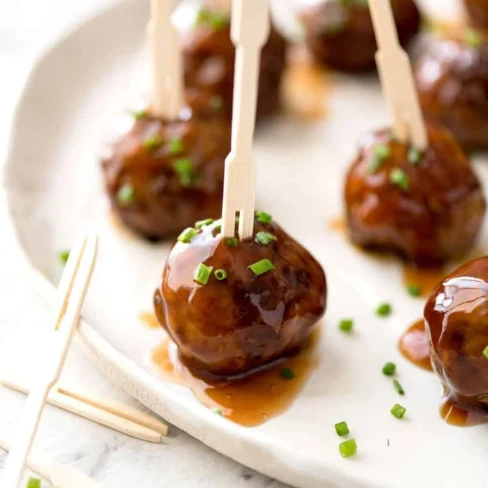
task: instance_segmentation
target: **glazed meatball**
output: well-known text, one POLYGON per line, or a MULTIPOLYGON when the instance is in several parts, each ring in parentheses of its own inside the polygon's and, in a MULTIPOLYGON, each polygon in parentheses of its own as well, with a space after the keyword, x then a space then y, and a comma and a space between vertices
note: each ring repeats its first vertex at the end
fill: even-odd
POLYGON ((488 28, 488 0, 464 0, 465 5, 469 16, 471 24, 476 27, 483 28, 488 28))
POLYGON ((483 353, 488 344, 488 258, 484 257, 461 266, 440 284, 429 299, 425 307, 424 314, 427 333, 430 341, 432 363, 445 388, 447 399, 461 410, 473 411, 480 410, 488 413, 488 358, 483 353))
MULTIPOLYGON (((212 94, 211 107, 217 110, 223 110, 227 116, 231 117, 232 111, 234 80, 235 48, 230 38, 230 18, 219 10, 213 10, 210 5, 204 5, 198 14, 195 26, 183 35, 183 42, 185 81, 187 87, 197 91, 203 90, 212 94)), ((276 113, 280 105, 280 88, 286 61, 286 41, 275 29, 271 29, 270 37, 262 51, 258 91, 257 112, 257 121, 276 113)))
POLYGON ((394 251, 419 267, 436 267, 453 258, 458 257, 470 249, 476 238, 485 214, 486 205, 480 183, 463 151, 451 135, 444 129, 430 125, 428 129, 429 145, 424 154, 391 138, 391 130, 382 130, 368 135, 362 143, 357 156, 347 176, 345 190, 348 232, 354 243, 366 248, 394 251))
POLYGON ((199 229, 186 229, 171 252, 163 273, 161 287, 155 292, 154 303, 158 319, 178 347, 181 360, 198 376, 230 379, 247 374, 297 350, 309 336, 314 326, 324 314, 326 305, 326 280, 321 266, 303 247, 288 235, 265 213, 257 212, 253 238, 240 242, 235 239, 225 239, 219 234, 220 222, 214 222, 199 229))
POLYGON ((469 148, 488 148, 488 40, 479 32, 472 30, 468 30, 464 39, 443 39, 439 38, 433 41, 426 53, 418 62, 415 72, 416 82, 423 111, 426 118, 444 126, 452 131, 460 143, 469 148))
POLYGON ((156 240, 177 235, 182 229, 207 216, 218 217, 221 212, 225 160, 230 150, 230 126, 225 118, 202 118, 191 116, 189 111, 182 111, 182 118, 175 121, 167 121, 143 112, 136 114, 128 130, 110 146, 102 162, 105 183, 113 208, 120 218, 128 227, 152 240, 156 240))
MULTIPOLYGON (((310 52, 317 62, 334 69, 350 72, 355 72, 373 69, 375 65, 375 55, 377 48, 373 26, 367 2, 363 0, 326 0, 321 3, 308 8, 301 13, 302 22, 305 32, 305 41, 310 52)), ((419 10, 413 0, 393 0, 392 5, 400 42, 405 46, 419 30, 421 21, 419 10)))

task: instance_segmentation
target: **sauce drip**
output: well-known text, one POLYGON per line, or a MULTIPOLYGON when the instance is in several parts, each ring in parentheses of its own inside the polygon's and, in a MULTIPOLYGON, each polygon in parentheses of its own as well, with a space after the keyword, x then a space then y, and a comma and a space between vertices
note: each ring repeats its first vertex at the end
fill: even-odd
POLYGON ((293 402, 318 364, 317 343, 320 337, 319 328, 312 335, 305 346, 294 356, 281 360, 249 377, 231 382, 211 383, 202 379, 195 377, 187 367, 179 361, 175 345, 168 339, 153 351, 152 359, 162 373, 169 379, 177 383, 186 385, 203 404, 228 419, 238 424, 249 427, 260 425, 267 420, 284 412, 293 402), (282 378, 281 372, 288 367, 295 376, 291 379, 282 378))
POLYGON ((442 268, 428 269, 421 269, 407 265, 405 265, 404 270, 403 281, 406 287, 411 286, 416 286, 420 287, 421 296, 427 298, 429 297, 434 290, 441 282, 445 278, 447 274, 446 270, 442 268))
POLYGON ((445 400, 441 406, 440 412, 442 417, 448 424, 460 427, 468 427, 488 423, 488 412, 476 411, 469 411, 462 409, 449 400, 445 400))
POLYGON ((424 324, 424 320, 421 319, 408 328, 400 338, 398 345, 401 354, 409 361, 415 365, 425 370, 432 371, 432 367, 430 359, 430 347, 424 324))
POLYGON ((153 312, 144 312, 139 314, 139 320, 147 326, 154 329, 160 327, 160 325, 157 319, 157 318, 153 312))

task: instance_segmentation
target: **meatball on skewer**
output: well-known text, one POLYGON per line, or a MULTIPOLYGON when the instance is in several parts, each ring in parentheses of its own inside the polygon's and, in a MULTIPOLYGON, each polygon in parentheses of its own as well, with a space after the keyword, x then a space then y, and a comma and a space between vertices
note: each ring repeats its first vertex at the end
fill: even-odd
POLYGON ((470 19, 471 24, 476 27, 481 28, 488 28, 488 0, 463 0, 470 19))

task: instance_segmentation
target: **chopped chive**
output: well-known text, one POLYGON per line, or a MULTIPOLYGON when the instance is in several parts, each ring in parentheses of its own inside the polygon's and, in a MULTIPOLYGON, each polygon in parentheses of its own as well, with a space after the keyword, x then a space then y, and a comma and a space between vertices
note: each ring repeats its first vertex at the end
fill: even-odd
POLYGON ((228 273, 226 270, 222 269, 216 269, 214 273, 215 278, 219 281, 223 281, 224 280, 228 277, 228 273))
POLYGON ((131 183, 126 183, 120 187, 117 193, 117 201, 123 206, 127 206, 134 202, 135 196, 135 191, 131 183))
POLYGON ((388 145, 384 144, 377 144, 373 149, 373 157, 368 166, 367 171, 368 174, 373 174, 377 172, 382 165, 384 161, 390 157, 391 151, 388 145))
POLYGON ((406 412, 406 408, 405 408, 399 404, 395 404, 390 411, 392 415, 399 419, 402 419, 404 416, 406 412))
POLYGON ((355 439, 351 439, 344 442, 339 445, 339 451, 342 457, 347 458, 353 456, 357 453, 357 444, 355 439))
POLYGON ((288 380, 292 380, 295 376, 295 375, 292 369, 287 367, 280 369, 280 375, 283 379, 288 380))
POLYGON ((342 422, 335 424, 335 429, 338 436, 342 437, 349 434, 350 432, 348 425, 344 420, 343 422, 342 422))
POLYGON ((420 286, 419 285, 415 285, 411 284, 413 285, 408 285, 407 290, 410 295, 414 297, 418 297, 421 296, 422 291, 420 286))
POLYGON ((221 408, 216 407, 212 408, 212 412, 217 415, 222 415, 222 410, 220 409, 221 408))
POLYGON ((392 308, 391 304, 387 303, 382 303, 376 310, 376 315, 382 317, 386 317, 392 314, 392 308))
POLYGON ((212 231, 214 236, 220 234, 221 232, 221 228, 222 228, 221 224, 216 225, 213 229, 213 231, 212 231))
POLYGON ((393 169, 390 175, 390 181, 396 185, 403 190, 408 190, 410 182, 409 181, 408 177, 404 171, 398 168, 394 168, 396 169, 393 169))
POLYGON ((239 242, 237 238, 233 237, 229 237, 231 238, 225 238, 225 242, 227 246, 232 247, 237 247, 239 242))
POLYGON ((201 227, 207 226, 213 223, 214 221, 213 219, 209 218, 207 219, 206 219, 195 222, 194 227, 198 229, 203 228, 201 227))
POLYGON ((193 161, 189 158, 181 158, 174 161, 173 166, 174 171, 178 174, 180 183, 184 187, 188 187, 193 185, 195 177, 195 173, 193 167, 193 161))
POLYGON ((175 139, 171 139, 168 143, 169 149, 171 155, 175 155, 180 154, 183 150, 183 143, 182 139, 178 138, 173 138, 175 139))
POLYGON ((488 347, 487 345, 483 352, 483 354, 488 360, 488 347))
POLYGON ((28 479, 27 486, 26 488, 41 488, 41 480, 36 478, 32 478, 32 477, 28 479))
POLYGON ((272 262, 268 259, 263 259, 248 266, 248 270, 249 269, 253 272, 255 276, 259 276, 268 272, 275 269, 275 267, 272 262))
POLYGON ((69 250, 65 250, 60 252, 59 251, 58 257, 61 263, 64 265, 67 263, 70 253, 70 251, 69 250))
POLYGON ((276 240, 276 237, 269 233, 264 231, 261 231, 256 234, 256 239, 255 237, 256 242, 263 245, 267 245, 276 240))
POLYGON ((187 228, 181 232, 177 239, 180 242, 185 243, 189 243, 192 239, 198 232, 194 228, 188 227, 190 228, 187 228))
POLYGON ((383 374, 387 376, 393 376, 396 372, 396 366, 395 364, 391 362, 387 362, 384 366, 382 370, 383 374))
POLYGON ((133 110, 129 111, 129 114, 137 120, 143 119, 147 115, 147 111, 145 110, 133 110))
POLYGON ((339 329, 343 332, 351 332, 353 328, 354 324, 354 321, 351 319, 342 319, 339 323, 339 329))
POLYGON ((196 24, 207 25, 211 27, 216 30, 221 30, 229 25, 229 18, 225 15, 219 12, 215 12, 208 9, 202 8, 197 15, 196 24))
POLYGON ((162 145, 163 141, 161 137, 157 134, 153 134, 155 135, 148 136, 143 142, 143 147, 147 150, 153 150, 157 149, 162 145))
POLYGON ((264 224, 270 224, 272 220, 272 216, 269 214, 265 212, 261 211, 256 211, 256 212, 255 216, 257 221, 264 224))
POLYGON ((464 42, 469 46, 474 48, 478 48, 482 45, 483 41, 483 40, 482 36, 480 32, 474 29, 468 29, 465 31, 464 38, 464 42))
POLYGON ((215 95, 210 98, 208 103, 209 107, 211 110, 216 112, 222 109, 223 105, 223 100, 221 96, 215 95))
POLYGON ((404 389, 403 388, 399 382, 395 379, 394 381, 393 379, 393 384, 395 389, 400 395, 404 395, 405 393, 404 389))
POLYGON ((420 163, 422 155, 420 151, 414 147, 409 148, 408 157, 409 162, 413 164, 417 164, 420 163))
POLYGON ((205 285, 207 284, 212 272, 213 268, 205 265, 206 264, 200 263, 197 268, 194 275, 194 281, 198 282, 200 284, 205 285))

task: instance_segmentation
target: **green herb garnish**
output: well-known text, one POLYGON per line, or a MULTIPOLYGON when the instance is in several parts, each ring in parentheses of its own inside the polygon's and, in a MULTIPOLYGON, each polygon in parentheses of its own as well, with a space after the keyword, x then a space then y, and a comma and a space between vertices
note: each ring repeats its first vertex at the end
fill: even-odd
POLYGON ((483 354, 488 360, 488 347, 487 345, 483 352, 483 354))
POLYGON ((129 111, 129 114, 137 120, 140 120, 146 117, 147 113, 147 111, 142 109, 143 110, 133 110, 129 111))
POLYGON ((208 9, 203 8, 198 12, 197 16, 196 23, 200 25, 207 25, 211 27, 216 30, 220 30, 226 28, 229 24, 229 17, 220 12, 212 11, 208 9))
POLYGON ((382 370, 383 374, 387 376, 393 376, 396 372, 396 366, 395 364, 391 362, 387 362, 384 366, 382 370))
POLYGON ((228 278, 228 273, 226 270, 222 269, 216 269, 214 273, 215 278, 219 281, 222 281, 228 278))
POLYGON ((171 139, 168 143, 169 149, 171 155, 175 155, 180 154, 183 150, 183 143, 182 139, 178 138, 173 138, 175 139, 171 139))
POLYGON ((421 160, 422 155, 420 151, 417 149, 413 147, 411 147, 408 152, 408 159, 410 163, 415 164, 419 164, 421 160))
POLYGON ((205 226, 207 226, 213 223, 214 221, 214 220, 210 218, 195 222, 194 227, 198 229, 200 229, 205 226))
POLYGON ((195 173, 193 167, 193 161, 189 158, 181 158, 176 160, 173 164, 173 168, 179 177, 180 184, 184 187, 188 187, 193 185, 195 178, 195 173))
POLYGON ((213 268, 205 265, 206 264, 200 263, 197 268, 194 275, 194 281, 195 281, 200 284, 205 285, 207 284, 212 272, 213 268))
POLYGON ((163 142, 162 138, 157 134, 153 134, 155 135, 148 136, 143 142, 143 146, 145 149, 150 151, 158 149, 163 143, 163 142))
POLYGON ((348 425, 344 420, 343 422, 342 422, 335 424, 335 429, 338 436, 342 437, 348 435, 350 431, 348 425))
POLYGON ((412 285, 408 285, 407 290, 410 295, 414 297, 418 297, 421 296, 422 291, 420 286, 411 284, 412 285))
POLYGON ((377 172, 383 164, 391 155, 391 150, 389 146, 385 144, 378 144, 373 147, 373 157, 370 162, 367 169, 367 173, 371 175, 377 172))
POLYGON ((354 321, 351 319, 342 319, 339 323, 339 328, 342 332, 346 332, 347 333, 352 331, 354 325, 354 321))
POLYGON ((266 224, 270 224, 272 220, 272 216, 269 214, 265 212, 261 211, 256 211, 255 216, 256 220, 261 223, 266 224))
POLYGON ((394 381, 393 379, 393 384, 395 389, 400 395, 404 395, 405 393, 405 392, 403 388, 396 378, 394 381))
POLYGON ((177 239, 180 242, 185 243, 189 243, 192 239, 198 232, 194 228, 188 227, 190 228, 187 228, 181 232, 177 239))
POLYGON ((227 246, 232 247, 237 247, 239 243, 238 239, 234 237, 229 237, 231 238, 225 238, 225 242, 227 246))
POLYGON ((392 415, 399 419, 402 419, 404 416, 406 412, 406 408, 398 404, 395 404, 390 411, 392 415))
POLYGON ((32 478, 32 477, 28 480, 26 488, 41 488, 41 480, 36 478, 32 478))
POLYGON ((69 258, 70 252, 69 250, 59 251, 58 257, 61 263, 64 265, 66 264, 69 258))
POLYGON ((120 187, 117 193, 117 202, 123 206, 127 206, 134 202, 135 196, 135 191, 131 183, 126 183, 120 187))
POLYGON ((355 439, 351 439, 344 442, 339 445, 339 451, 342 457, 347 458, 353 456, 357 453, 357 444, 355 439))
POLYGON ((392 314, 392 308, 391 304, 387 303, 382 303, 376 310, 376 315, 382 317, 386 317, 392 314))
POLYGON ((398 168, 394 168, 396 169, 393 169, 390 175, 390 181, 396 185, 403 190, 407 190, 409 189, 409 185, 410 183, 408 177, 404 171, 398 168))
POLYGON ((288 380, 292 380, 295 376, 295 375, 292 369, 287 367, 280 369, 280 375, 283 379, 288 380))
POLYGON ((469 46, 474 48, 478 48, 482 45, 483 41, 483 39, 482 34, 478 31, 474 29, 466 29, 464 36, 464 42, 469 46))
POLYGON ((268 272, 275 269, 275 267, 272 262, 268 259, 263 259, 248 266, 248 270, 249 269, 253 272, 255 276, 259 276, 268 272))
POLYGON ((256 242, 263 245, 267 245, 276 240, 276 237, 269 233, 264 231, 261 231, 256 234, 256 239, 255 237, 256 242))
POLYGON ((222 415, 222 410, 220 409, 221 408, 216 407, 212 408, 212 412, 217 415, 222 415))

